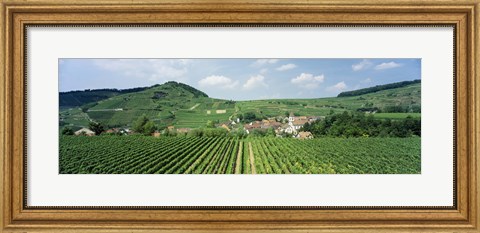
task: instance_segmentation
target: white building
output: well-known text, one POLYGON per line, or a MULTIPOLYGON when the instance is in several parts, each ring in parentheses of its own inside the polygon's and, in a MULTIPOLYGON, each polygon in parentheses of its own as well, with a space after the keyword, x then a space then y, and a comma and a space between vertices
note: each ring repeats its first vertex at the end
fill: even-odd
POLYGON ((79 130, 74 133, 74 134, 78 136, 79 135, 94 136, 95 134, 94 132, 87 128, 83 128, 79 130))

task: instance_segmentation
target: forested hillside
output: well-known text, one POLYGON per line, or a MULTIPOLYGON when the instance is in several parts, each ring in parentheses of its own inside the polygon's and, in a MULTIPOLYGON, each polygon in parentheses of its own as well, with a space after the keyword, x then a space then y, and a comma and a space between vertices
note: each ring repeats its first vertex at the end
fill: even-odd
POLYGON ((388 84, 383 85, 379 85, 372 87, 351 91, 343 92, 338 95, 338 97, 345 97, 362 95, 370 93, 372 93, 384 90, 393 89, 402 87, 407 86, 412 84, 421 83, 421 80, 414 80, 412 81, 406 81, 388 84))

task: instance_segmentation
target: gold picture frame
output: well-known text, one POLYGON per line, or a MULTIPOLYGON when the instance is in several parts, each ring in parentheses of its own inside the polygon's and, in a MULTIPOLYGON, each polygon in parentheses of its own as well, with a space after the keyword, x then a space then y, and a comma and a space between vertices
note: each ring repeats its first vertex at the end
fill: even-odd
POLYGON ((1 213, 0 228, 4 232, 16 231, 25 232, 49 231, 104 232, 119 231, 123 232, 222 231, 249 231, 254 232, 277 231, 302 232, 324 232, 328 231, 349 232, 393 231, 398 232, 420 231, 437 232, 479 232, 478 160, 480 140, 479 135, 480 102, 479 93, 479 42, 480 0, 422 0, 413 2, 406 0, 349 0, 345 1, 313 0, 252 1, 176 0, 159 1, 141 0, 135 2, 119 0, 76 0, 65 2, 50 0, 1 0, 1 30, 0 67, 2 82, 0 89, 0 136, 2 158, 0 162, 1 186, 1 213), (453 25, 455 29, 455 122, 455 172, 454 208, 347 208, 237 208, 117 208, 113 207, 95 208, 33 208, 26 206, 25 119, 26 115, 25 54, 25 28, 34 25, 138 25, 142 24, 178 24, 215 25, 295 24, 399 26, 404 25, 453 25))

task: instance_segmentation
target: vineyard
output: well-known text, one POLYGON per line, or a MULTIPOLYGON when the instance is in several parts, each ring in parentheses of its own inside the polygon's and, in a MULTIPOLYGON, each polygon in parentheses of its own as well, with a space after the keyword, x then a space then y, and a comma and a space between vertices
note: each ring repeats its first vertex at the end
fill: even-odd
POLYGON ((213 138, 201 137, 165 137, 161 138, 138 136, 99 136, 93 137, 71 136, 60 136, 60 162, 59 170, 60 174, 417 174, 421 172, 420 149, 420 138, 416 137, 408 138, 323 138, 308 140, 302 140, 287 138, 251 138, 245 139, 222 137, 213 138))

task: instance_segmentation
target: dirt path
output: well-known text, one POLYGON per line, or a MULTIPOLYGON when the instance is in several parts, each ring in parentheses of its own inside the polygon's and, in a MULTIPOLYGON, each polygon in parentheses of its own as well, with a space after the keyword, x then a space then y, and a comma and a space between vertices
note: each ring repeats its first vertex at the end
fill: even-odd
POLYGON ((242 166, 241 165, 242 157, 243 151, 242 153, 243 146, 243 142, 241 141, 237 143, 239 143, 239 149, 237 155, 235 171, 235 174, 241 174, 241 170, 242 166))
POLYGON ((193 110, 201 104, 199 103, 195 104, 197 105, 192 106, 189 110, 193 110))
POLYGON ((248 143, 249 147, 250 160, 251 170, 252 174, 256 174, 256 172, 254 160, 254 156, 252 148, 251 142, 248 143))

